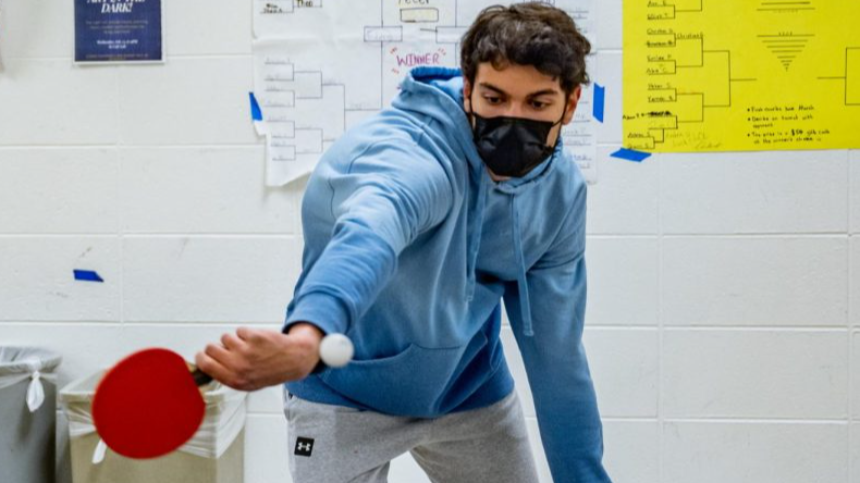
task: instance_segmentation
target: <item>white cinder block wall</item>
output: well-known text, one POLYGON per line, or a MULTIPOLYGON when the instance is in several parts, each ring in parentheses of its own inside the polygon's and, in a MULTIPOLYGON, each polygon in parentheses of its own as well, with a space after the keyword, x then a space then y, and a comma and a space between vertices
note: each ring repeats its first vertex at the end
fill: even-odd
MULTIPOLYGON (((599 135, 599 183, 590 189, 588 256, 591 280, 586 342, 605 423, 606 464, 617 483, 860 483, 860 384, 854 383, 860 345, 856 324, 860 294, 860 153, 844 151, 658 155, 639 165, 608 157, 621 144, 621 0, 600 0, 595 79, 607 87, 607 120, 599 135)), ((302 246, 299 213, 302 183, 283 189, 264 189, 264 151, 251 126, 246 94, 252 87, 250 0, 164 0, 167 65, 76 68, 71 65, 72 1, 5 0, 0 48, 8 70, 0 76, 0 343, 45 346, 63 354, 60 385, 105 366, 135 348, 157 344, 173 347, 188 357, 238 324, 277 329, 299 272, 302 246), (73 282, 73 269, 97 270, 105 284, 73 282)), ((253 483, 288 482, 286 432, 278 389, 252 395, 247 435, 246 482, 253 483)), ((504 336, 538 449, 534 409, 510 330, 504 336)), ((394 464, 392 482, 426 482, 409 459, 394 464)), ((60 454, 62 474, 68 472, 68 460, 60 454)))

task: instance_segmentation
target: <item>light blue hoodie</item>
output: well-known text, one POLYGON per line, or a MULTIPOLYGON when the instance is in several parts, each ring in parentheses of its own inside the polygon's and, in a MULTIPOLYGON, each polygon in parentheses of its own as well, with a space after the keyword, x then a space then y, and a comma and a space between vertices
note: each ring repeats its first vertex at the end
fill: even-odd
POLYGON ((553 155, 526 176, 498 183, 491 180, 473 142, 471 127, 462 106, 463 80, 458 69, 423 67, 410 72, 392 106, 350 130, 327 151, 309 180, 302 208, 305 243, 302 273, 287 312, 285 330, 296 321, 311 321, 327 333, 345 333, 356 344, 355 360, 343 369, 328 369, 286 386, 290 392, 308 400, 406 416, 427 418, 490 405, 510 394, 514 386, 499 340, 502 298, 524 360, 535 403, 541 435, 554 480, 558 483, 605 483, 610 481, 602 465, 602 427, 584 348, 581 343, 586 296, 585 245, 586 185, 577 167, 559 144, 553 155))

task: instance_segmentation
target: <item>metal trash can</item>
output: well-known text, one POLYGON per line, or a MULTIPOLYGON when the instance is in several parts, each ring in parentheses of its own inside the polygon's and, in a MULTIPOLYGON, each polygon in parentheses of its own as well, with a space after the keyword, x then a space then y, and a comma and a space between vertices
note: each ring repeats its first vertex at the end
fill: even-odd
POLYGON ((61 356, 45 349, 22 347, 0 347, 0 480, 18 483, 36 483, 53 482, 55 478, 56 379, 54 372, 61 362, 61 356))
POLYGON ((233 390, 216 382, 202 387, 206 411, 201 427, 192 439, 177 451, 155 459, 141 460, 130 459, 114 453, 102 443, 93 425, 91 409, 95 388, 105 372, 101 371, 93 375, 74 381, 63 388, 60 393, 60 400, 69 425, 69 443, 71 450, 72 482, 80 483, 242 483, 244 479, 244 429, 246 418, 246 393, 233 390))

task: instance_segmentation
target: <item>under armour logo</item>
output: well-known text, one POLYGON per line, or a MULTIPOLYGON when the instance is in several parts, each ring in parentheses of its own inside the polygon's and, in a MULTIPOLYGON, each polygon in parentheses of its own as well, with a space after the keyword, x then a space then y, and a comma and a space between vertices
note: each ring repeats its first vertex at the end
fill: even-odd
POLYGON ((313 449, 314 439, 302 437, 298 437, 297 440, 295 449, 294 454, 300 456, 310 457, 313 449))

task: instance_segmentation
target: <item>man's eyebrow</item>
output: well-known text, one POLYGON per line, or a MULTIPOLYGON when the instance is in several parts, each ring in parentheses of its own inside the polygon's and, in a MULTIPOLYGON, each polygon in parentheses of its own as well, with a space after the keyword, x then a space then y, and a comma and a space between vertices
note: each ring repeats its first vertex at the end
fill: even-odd
POLYGON ((553 95, 560 94, 559 90, 553 89, 545 89, 543 90, 532 93, 531 93, 526 97, 529 98, 533 98, 538 97, 544 95, 553 95))
POLYGON ((507 96, 508 94, 503 90, 497 87, 485 82, 482 82, 478 84, 484 88, 492 90, 501 95, 507 96))
MULTIPOLYGON (((560 94, 559 90, 553 89, 544 89, 539 91, 528 94, 526 98, 533 98, 538 97, 544 95, 553 95, 560 94)), ((494 91, 499 94, 505 96, 509 95, 503 90, 486 82, 481 82, 478 86, 494 91)))

